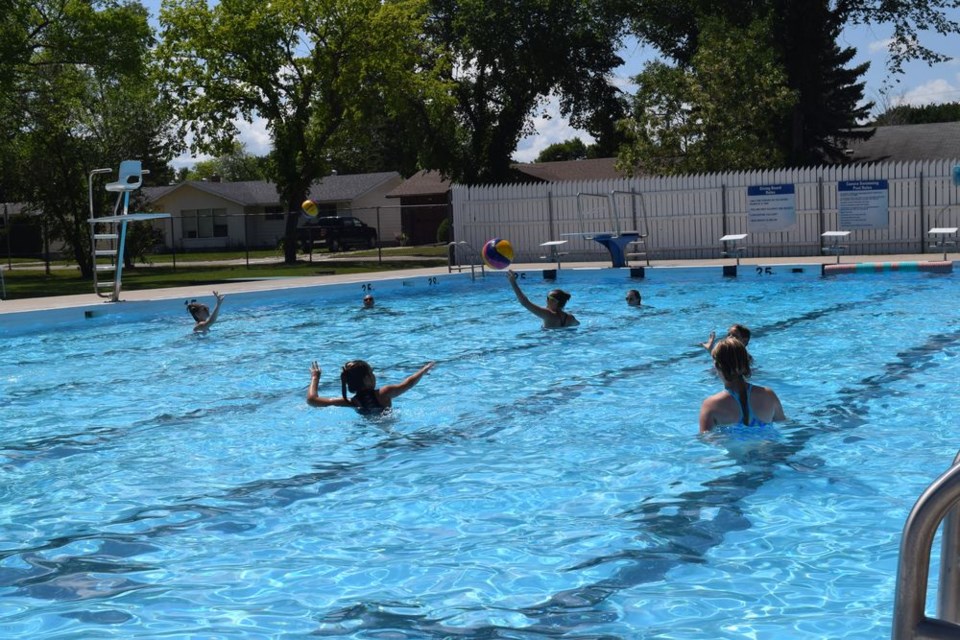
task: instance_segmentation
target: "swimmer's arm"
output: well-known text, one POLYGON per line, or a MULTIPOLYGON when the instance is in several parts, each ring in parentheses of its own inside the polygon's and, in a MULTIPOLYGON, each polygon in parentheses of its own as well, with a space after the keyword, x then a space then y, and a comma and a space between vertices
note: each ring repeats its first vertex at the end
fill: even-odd
POLYGON ((317 362, 313 362, 311 366, 311 381, 308 390, 306 400, 309 405, 316 407, 339 406, 350 407, 349 401, 341 397, 337 398, 331 398, 319 397, 317 394, 321 371, 320 367, 318 366, 317 362))
POLYGON ((707 399, 702 403, 699 416, 699 433, 705 433, 709 431, 714 427, 716 422, 713 414, 713 410, 711 399, 707 399))
POLYGON ((771 389, 771 393, 775 406, 774 414, 772 420, 775 422, 782 422, 787 420, 785 413, 780 400, 776 393, 771 389))
POLYGON ((715 342, 716 332, 712 331, 709 335, 708 339, 705 343, 700 343, 700 346, 704 347, 710 353, 715 342))
POLYGON ((380 388, 379 393, 382 398, 388 399, 392 399, 407 391, 418 383, 423 376, 435 366, 435 362, 431 361, 422 367, 416 372, 398 384, 386 385, 380 388))
POLYGON ((507 277, 518 300, 525 308, 539 317, 545 320, 551 318, 553 314, 547 309, 532 303, 522 291, 517 283, 517 274, 511 270, 508 270, 507 277))
POLYGON ((213 310, 209 318, 196 324, 194 331, 202 331, 207 330, 210 326, 216 322, 222 302, 225 296, 213 290, 213 294, 217 301, 213 310))

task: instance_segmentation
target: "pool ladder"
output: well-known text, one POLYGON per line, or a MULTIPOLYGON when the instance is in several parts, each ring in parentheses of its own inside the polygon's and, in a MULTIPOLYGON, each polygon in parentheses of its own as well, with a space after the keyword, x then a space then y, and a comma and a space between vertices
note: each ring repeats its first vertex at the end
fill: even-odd
POLYGON ((472 254, 468 254, 470 258, 469 266, 471 274, 471 280, 476 280, 475 265, 473 255, 477 257, 479 264, 481 277, 485 277, 485 272, 483 260, 481 254, 472 245, 465 241, 448 242, 449 249, 448 260, 448 273, 452 272, 455 268, 458 272, 462 272, 465 266, 460 259, 461 251, 458 250, 462 247, 472 250, 472 254))
POLYGON ((931 484, 920 496, 909 515, 904 527, 900 548, 892 630, 892 640, 960 640, 960 463, 959 451, 951 467, 931 484), (936 618, 926 618, 925 609, 932 544, 941 520, 944 524, 941 540, 941 560, 936 618))

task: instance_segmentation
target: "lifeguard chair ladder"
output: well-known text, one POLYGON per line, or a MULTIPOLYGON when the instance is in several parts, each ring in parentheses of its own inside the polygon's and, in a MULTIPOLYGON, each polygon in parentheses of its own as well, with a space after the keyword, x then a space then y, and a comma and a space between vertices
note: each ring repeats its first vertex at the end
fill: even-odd
POLYGON ((106 191, 118 194, 112 215, 97 216, 94 209, 93 198, 93 179, 95 175, 113 172, 110 168, 94 170, 90 172, 88 182, 91 234, 91 246, 95 293, 99 296, 117 303, 122 287, 122 275, 127 226, 130 222, 155 219, 170 218, 170 213, 129 213, 129 199, 132 192, 141 187, 143 175, 150 172, 143 170, 140 160, 125 160, 120 164, 118 180, 105 185, 106 191))

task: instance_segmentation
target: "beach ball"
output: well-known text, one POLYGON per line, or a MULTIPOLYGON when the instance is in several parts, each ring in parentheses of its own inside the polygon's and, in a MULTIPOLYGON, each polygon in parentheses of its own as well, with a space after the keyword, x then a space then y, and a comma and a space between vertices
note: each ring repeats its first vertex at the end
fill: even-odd
POLYGON ((319 212, 319 208, 316 202, 311 199, 307 199, 302 203, 301 208, 305 214, 311 217, 316 217, 319 212))
POLYGON ((513 259, 514 255, 513 247, 509 241, 503 239, 495 238, 486 242, 483 247, 481 253, 483 260, 488 267, 499 270, 509 267, 513 259))

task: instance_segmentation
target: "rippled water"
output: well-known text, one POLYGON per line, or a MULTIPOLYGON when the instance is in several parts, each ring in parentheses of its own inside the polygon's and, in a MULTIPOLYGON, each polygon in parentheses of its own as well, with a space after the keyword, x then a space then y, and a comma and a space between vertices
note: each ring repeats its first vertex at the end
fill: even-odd
MULTIPOLYGON (((435 287, 379 288, 377 309, 359 310, 360 292, 296 292, 282 298, 227 297, 220 321, 207 336, 195 336, 183 307, 120 321, 109 317, 70 328, 4 338, 0 464, 0 631, 4 637, 43 638, 547 638, 875 638, 889 636, 899 538, 907 513, 922 490, 951 463, 959 444, 952 406, 960 371, 960 315, 956 277, 919 274, 718 278, 717 274, 640 281, 646 307, 629 309, 622 300, 631 283, 620 271, 563 272, 558 285, 574 293, 568 308, 583 322, 579 330, 545 331, 517 304, 500 274, 475 282, 443 278, 435 287), (754 330, 755 382, 776 388, 791 420, 767 432, 702 439, 696 435, 699 403, 720 387, 698 342, 740 321, 754 330), (339 395, 339 364, 358 357, 371 361, 382 384, 398 381, 430 359, 439 366, 396 403, 392 416, 372 421, 345 409, 314 409, 303 402, 312 359, 324 368, 321 394, 339 395)), ((552 286, 531 275, 522 286, 539 303, 552 286)))

